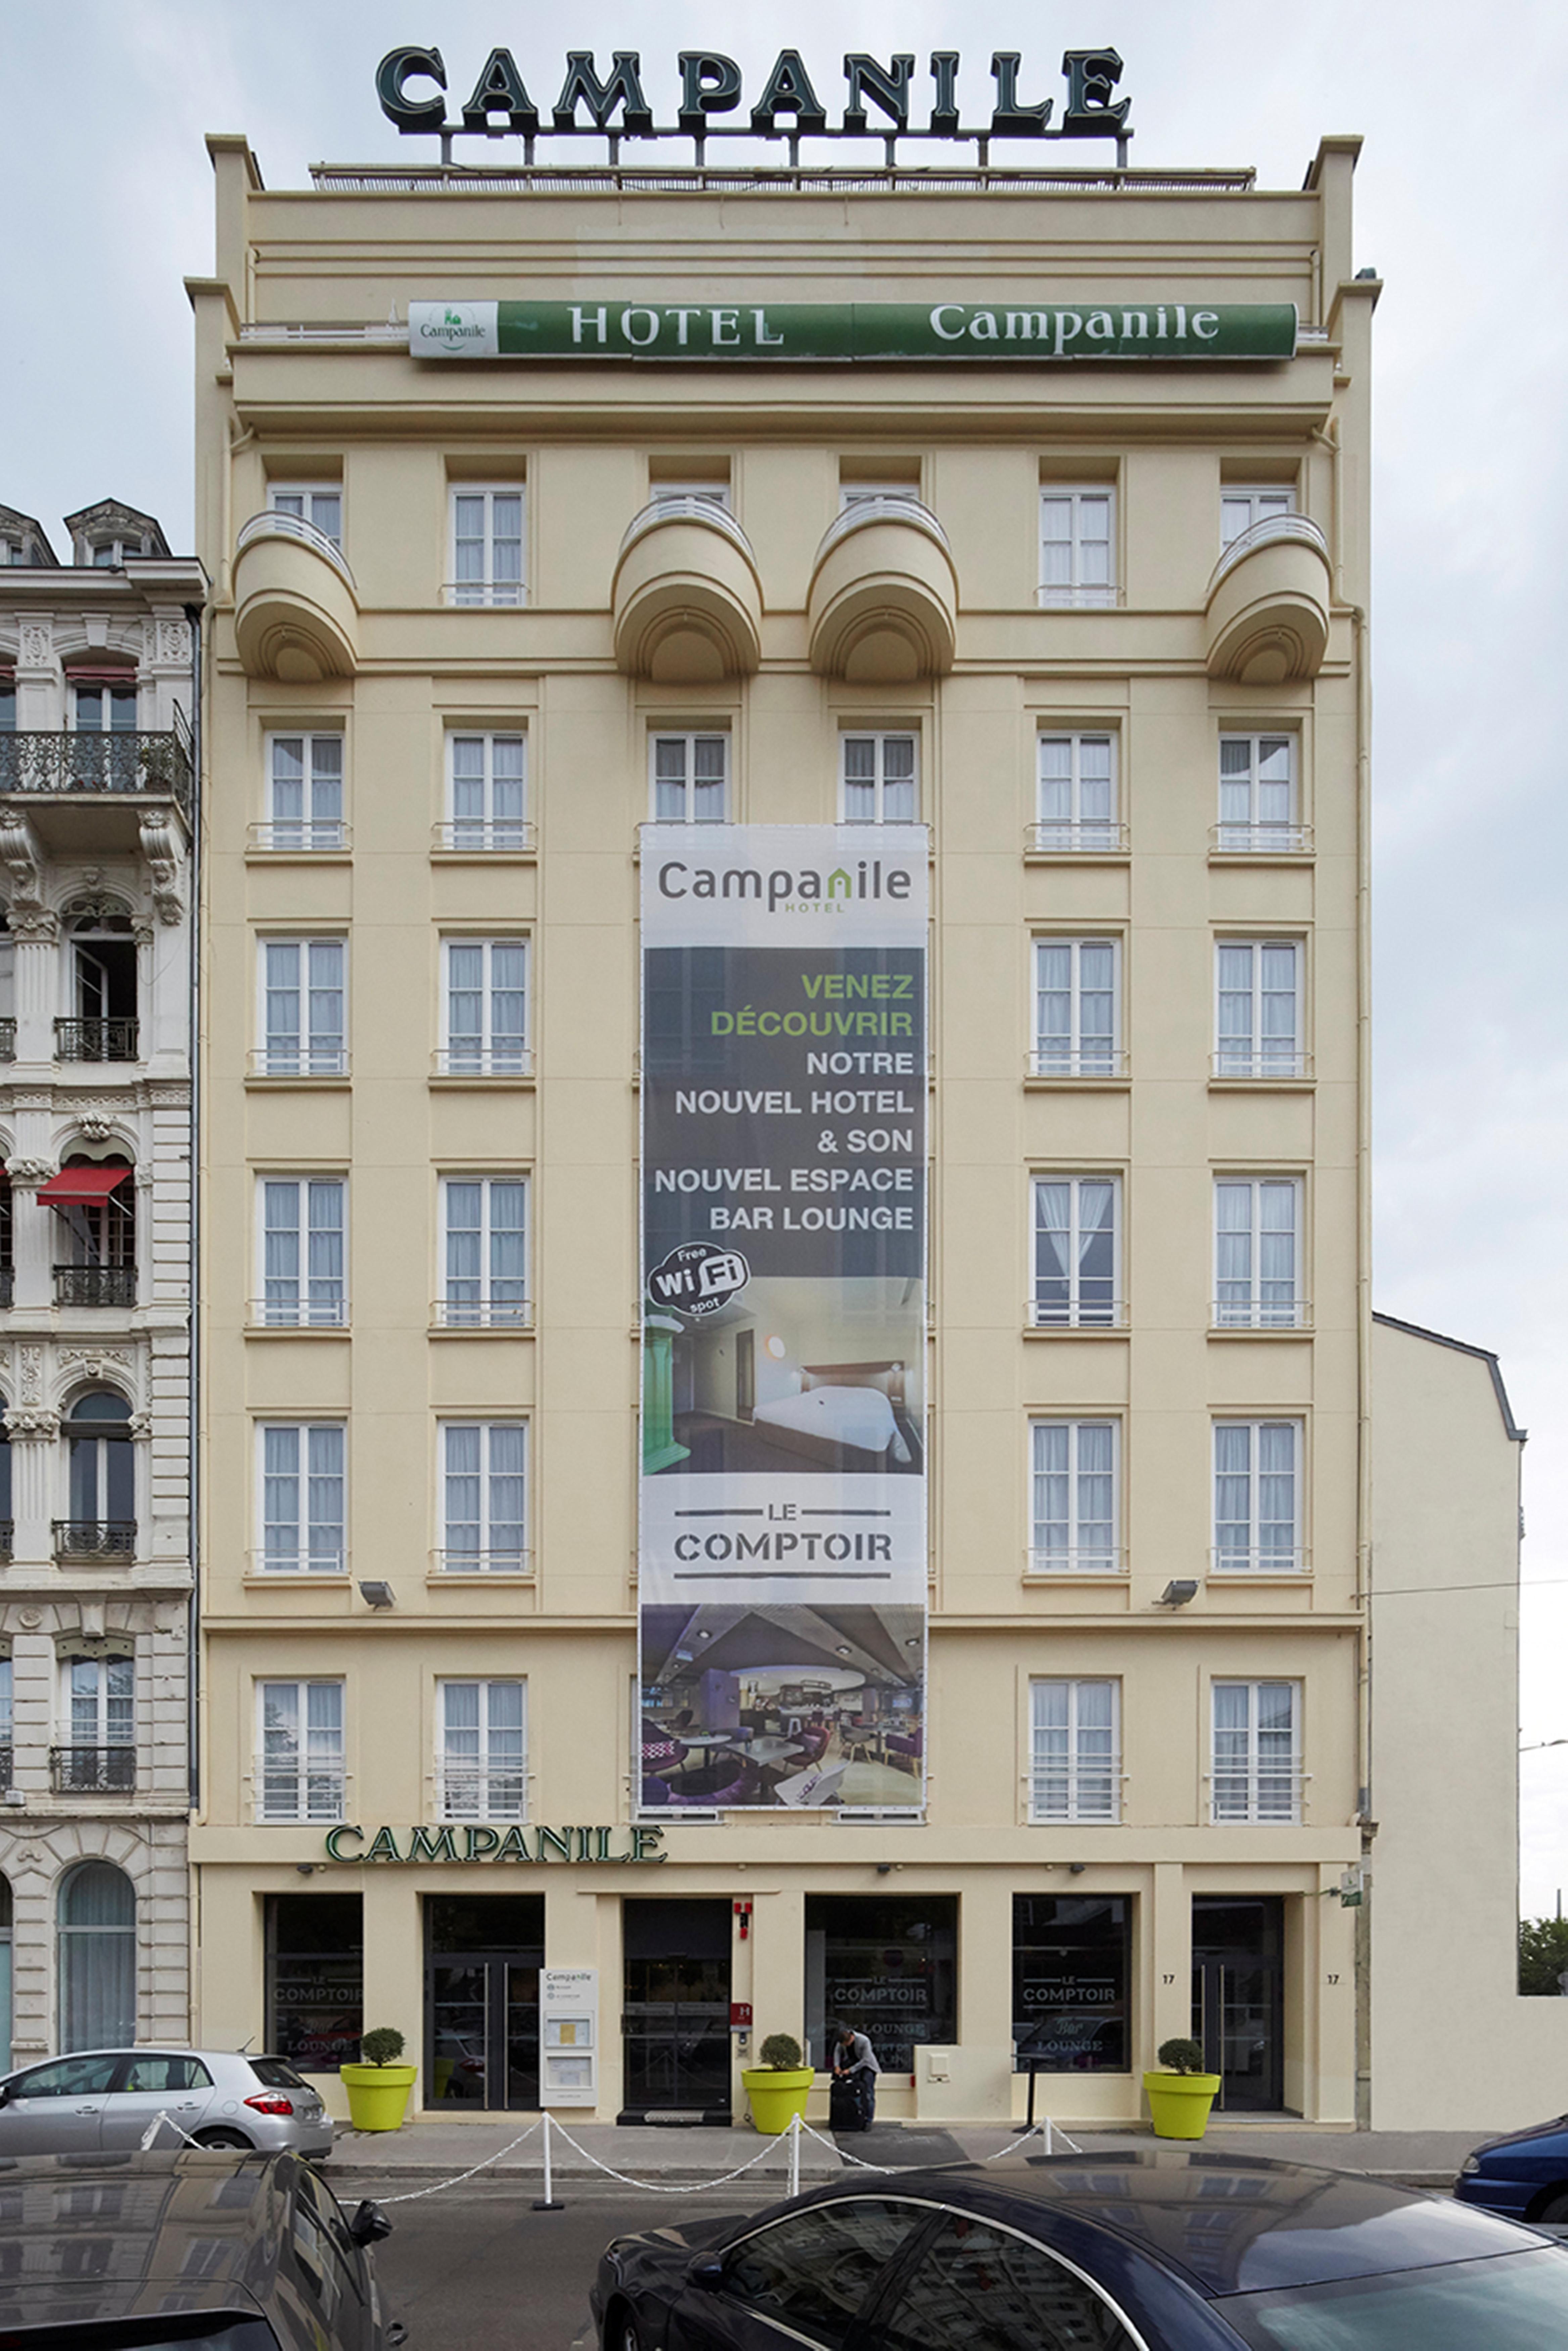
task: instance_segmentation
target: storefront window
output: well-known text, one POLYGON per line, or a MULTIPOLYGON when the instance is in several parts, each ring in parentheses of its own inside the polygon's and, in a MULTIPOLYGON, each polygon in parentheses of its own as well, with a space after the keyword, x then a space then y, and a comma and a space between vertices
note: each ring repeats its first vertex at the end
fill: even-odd
POLYGON ((805 1904, 806 2024, 811 2059, 819 2067, 826 2066, 834 2030, 843 2022, 865 2032, 884 2071, 912 2073, 917 2044, 951 2045, 957 2039, 956 1969, 958 1897, 939 1896, 900 1900, 868 1897, 807 1896, 805 1904))
POLYGON ((275 1896, 267 1898, 267 2053, 286 2058, 306 2072, 328 2072, 358 2059, 362 2018, 363 1942, 361 1897, 358 1895, 275 1896))
POLYGON ((1127 1896, 1013 1896, 1013 2031, 1015 2071, 1122 2072, 1128 2070, 1127 2003, 1131 1901, 1127 1896))

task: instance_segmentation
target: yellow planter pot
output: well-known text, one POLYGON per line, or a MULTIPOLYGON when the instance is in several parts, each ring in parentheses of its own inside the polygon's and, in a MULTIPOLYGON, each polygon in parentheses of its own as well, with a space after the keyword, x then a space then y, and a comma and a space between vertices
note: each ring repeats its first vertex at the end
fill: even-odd
POLYGON ((1212 2103, 1220 2087, 1220 2076, 1203 2074, 1181 2074, 1173 2072, 1157 2071, 1143 2074, 1143 2086, 1147 2098, 1155 2136, 1167 2139, 1195 2140, 1202 2138, 1212 2103))
POLYGON ((407 2065, 346 2064, 339 2067, 339 2074, 348 2097, 351 2125, 356 2130, 369 2132, 395 2130, 401 2126, 418 2067, 407 2065))
POLYGON ((749 2069, 742 2072, 742 2082, 749 2098, 754 2127, 763 2135, 780 2135, 788 2129, 792 2118, 798 2116, 804 2119, 807 2099, 815 2076, 813 2068, 777 2070, 766 2068, 749 2069))

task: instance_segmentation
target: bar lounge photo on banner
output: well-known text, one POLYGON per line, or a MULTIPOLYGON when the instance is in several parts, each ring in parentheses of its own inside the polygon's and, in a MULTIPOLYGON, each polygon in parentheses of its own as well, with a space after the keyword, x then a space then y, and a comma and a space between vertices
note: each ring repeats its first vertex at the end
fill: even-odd
POLYGON ((642 830, 642 1401, 639 1516, 640 1809, 647 1811, 919 1806, 925 1794, 928 835, 922 827, 653 826, 642 830))

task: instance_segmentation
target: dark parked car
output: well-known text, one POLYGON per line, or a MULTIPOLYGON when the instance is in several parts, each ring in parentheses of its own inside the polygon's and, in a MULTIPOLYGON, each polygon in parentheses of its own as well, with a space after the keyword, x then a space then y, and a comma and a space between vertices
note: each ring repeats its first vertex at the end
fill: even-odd
POLYGON ((1453 2189, 1457 2199, 1490 2211, 1529 2222, 1568 2223, 1568 2115, 1487 2143, 1468 2156, 1453 2189))
POLYGON ((605 2351, 1561 2351, 1568 2340, 1568 2250, 1509 2222, 1358 2177, 1273 2161, 1171 2147, 1015 2161, 1002 2174, 978 2167, 846 2178, 748 2218, 710 2220, 618 2239, 603 2255, 590 2300, 605 2351))
POLYGON ((10 2351, 389 2351, 406 2338, 403 2327, 384 2318, 369 2250, 392 2225, 376 2205, 365 2202, 347 2217, 322 2178, 297 2155, 189 2151, 0 2159, 0 2344, 10 2351))

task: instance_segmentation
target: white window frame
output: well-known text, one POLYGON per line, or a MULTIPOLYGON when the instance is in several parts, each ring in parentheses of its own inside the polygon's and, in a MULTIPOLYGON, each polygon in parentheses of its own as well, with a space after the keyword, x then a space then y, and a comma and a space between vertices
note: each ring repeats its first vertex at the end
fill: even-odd
POLYGON ((895 727, 884 729, 846 728, 841 731, 839 741, 839 822, 862 824, 913 824, 920 822, 920 735, 918 727, 895 727), (871 785, 875 812, 870 816, 850 816, 847 806, 851 779, 847 774, 849 745, 872 745, 872 776, 853 779, 857 786, 871 785), (888 747, 893 743, 910 745, 912 768, 909 777, 887 777, 888 747), (885 812, 888 790, 907 785, 911 789, 912 809, 909 817, 890 817, 885 812))
POLYGON ((527 1417, 514 1415, 484 1419, 469 1416, 448 1416, 437 1422, 437 1478, 441 1567, 447 1573, 527 1574, 532 1571, 528 1541, 532 1476, 530 1424, 527 1417), (449 1541, 452 1527, 448 1500, 449 1478, 478 1476, 480 1517, 474 1521, 480 1539, 477 1549, 453 1548, 449 1541), (520 1474, 523 1487, 522 1510, 520 1523, 522 1537, 521 1547, 492 1548, 496 1523, 492 1513, 493 1480, 520 1474), (460 1433, 479 1435, 481 1458, 477 1472, 451 1470, 450 1436, 460 1433), (494 1434, 503 1430, 520 1434, 521 1471, 496 1470, 493 1465, 494 1434))
POLYGON ((649 739, 649 820, 664 824, 682 823, 696 826, 731 821, 732 789, 732 744, 729 726, 650 729, 649 739), (699 740, 721 742, 724 748, 720 811, 717 815, 695 813, 697 781, 711 785, 712 778, 698 779, 695 774, 695 747, 699 740), (660 815, 659 806, 659 746, 678 743, 684 745, 683 773, 680 783, 684 813, 680 816, 660 815))
POLYGON ((341 555, 343 549, 344 496, 342 480, 329 481, 319 479, 314 481, 268 482, 267 511, 286 514, 303 520, 317 530, 341 555), (319 504, 337 508, 335 527, 323 519, 317 508, 319 504), (285 501, 298 501, 298 512, 296 516, 294 506, 285 501))
POLYGON ((519 854, 534 850, 535 831, 528 817, 528 736, 526 726, 486 727, 451 726, 445 733, 445 814, 439 842, 445 851, 474 854, 519 854), (482 813, 459 813, 456 803, 460 779, 464 785, 478 784, 482 813), (481 746, 478 774, 458 778, 458 746, 481 746), (497 784, 517 788, 518 813, 500 816, 495 813, 497 784), (516 747, 518 775, 496 777, 497 746, 516 747))
POLYGON ((648 503, 657 505, 682 498, 706 499, 728 512, 733 512, 732 484, 728 478, 711 476, 701 479, 650 480, 648 503))
POLYGON ((1112 1415, 1085 1415, 1075 1418, 1039 1414, 1030 1420, 1028 1516, 1029 1534, 1029 1572, 1032 1575, 1115 1574, 1121 1572, 1121 1423, 1112 1415), (1110 1545, 1083 1543, 1083 1480, 1106 1474, 1082 1463, 1084 1431, 1110 1433, 1110 1545), (1065 1474, 1068 1488, 1067 1545, 1060 1550, 1039 1547, 1038 1535, 1044 1521, 1037 1512, 1038 1481, 1044 1477, 1065 1474), (1039 1437, 1044 1431, 1066 1431, 1068 1459, 1065 1473, 1049 1468, 1041 1462, 1039 1437))
POLYGON ((526 932, 476 935, 460 933, 443 934, 441 942, 441 1046, 437 1056, 440 1074, 470 1077, 529 1077, 533 1072, 532 938, 526 932), (477 949, 483 953, 482 1014, 477 1043, 459 1046, 453 1042, 452 967, 452 953, 477 949), (493 955, 497 947, 522 950, 522 1029, 520 1041, 495 1042, 493 955))
POLYGON ((254 1679, 254 1819, 260 1823, 334 1823, 343 1818, 347 1808, 347 1721, 346 1680, 341 1675, 284 1678, 268 1676, 254 1679), (286 1765, 269 1771, 265 1714, 268 1691, 292 1690, 295 1699, 295 1751, 292 1805, 275 1807, 270 1800, 269 1780, 282 1778, 286 1765), (329 1690, 337 1693, 337 1722, 309 1723, 310 1693, 329 1690), (312 1761, 311 1731, 322 1734, 312 1761))
POLYGON ((919 484, 909 481, 876 480, 866 477, 846 478, 841 476, 839 487, 839 509, 841 513, 855 506, 873 500, 887 499, 918 504, 921 502, 919 484))
POLYGON ((346 737, 342 729, 281 729, 269 730, 265 739, 266 819, 260 831, 259 846, 276 852, 339 852, 346 846, 347 831, 344 817, 346 774, 346 737), (277 770, 279 747, 286 744, 299 745, 301 815, 284 819, 276 812, 279 780, 277 770), (337 816, 318 816, 317 810, 318 786, 327 788, 321 796, 337 801, 337 816), (328 747, 337 753, 336 774, 327 758, 318 771, 317 753, 328 747))
POLYGON ((1283 1677, 1252 1680, 1226 1677, 1210 1683, 1210 1821, 1217 1824, 1256 1823, 1300 1823, 1305 1776, 1302 1771, 1303 1687, 1300 1679, 1283 1677), (1277 1743, 1265 1752, 1261 1742, 1265 1736, 1277 1742, 1279 1733, 1260 1723, 1263 1690, 1289 1690, 1288 1762, 1281 1766, 1277 1743), (1241 1733, 1241 1747, 1220 1755, 1220 1691, 1239 1689, 1247 1692, 1244 1724, 1225 1729, 1231 1736, 1237 1728, 1241 1733))
POLYGON ((520 1676, 484 1677, 460 1675, 438 1678, 436 1712, 438 1817, 444 1822, 524 1822, 528 1818, 528 1703, 526 1677, 520 1676), (448 1720, 448 1695, 456 1688, 477 1692, 477 1724, 453 1726, 448 1720), (518 1693, 520 1720, 516 1726, 492 1723, 493 1693, 503 1689, 518 1693), (520 1740, 515 1764, 498 1759, 492 1752, 492 1733, 506 1734, 515 1728, 520 1740), (449 1743, 454 1730, 475 1732, 476 1744, 472 1759, 454 1752, 449 1743))
POLYGON ((260 933, 256 936, 257 1042, 254 1058, 257 1074, 301 1078, 346 1076, 348 1069, 348 941, 346 933, 260 933), (271 956, 275 950, 294 949, 300 956, 299 978, 295 992, 299 999, 299 1020, 293 1044, 273 1042, 269 1007, 273 991, 271 956), (321 988, 310 973, 316 949, 335 948, 339 956, 339 979, 335 991, 341 1004, 341 1027, 335 1043, 326 1030, 318 1043, 312 1027, 311 999, 321 988))
POLYGON ((348 1423, 342 1418, 292 1419, 279 1416, 256 1423, 256 1561, 263 1573, 342 1576, 348 1570, 348 1423), (297 1496, 294 1520, 297 1534, 292 1551, 286 1551, 271 1540, 267 1501, 268 1482, 275 1478, 292 1478, 297 1496), (317 1520, 314 1515, 314 1495, 321 1479, 335 1479, 339 1492, 337 1520, 317 1520), (296 1438, 296 1459, 292 1470, 269 1468, 270 1439, 286 1432, 296 1438), (314 1465, 315 1440, 328 1436, 337 1440, 337 1468, 335 1471, 314 1465), (336 1526, 336 1541, 319 1540, 318 1531, 336 1526))
POLYGON ((1216 852, 1224 854, 1260 854, 1300 852, 1306 846, 1307 835, 1300 820, 1300 737, 1296 730, 1278 727, 1250 732, 1226 728, 1220 736, 1218 791, 1219 802, 1213 837, 1216 852), (1288 771, 1285 816, 1266 818, 1262 812, 1263 792, 1273 789, 1272 778, 1265 781, 1261 772, 1266 755, 1281 746, 1285 749, 1288 771), (1246 815, 1227 814, 1227 794, 1240 785, 1246 792, 1246 815), (1241 747, 1246 753, 1246 768, 1227 773, 1227 756, 1241 747))
POLYGON ((1269 1081, 1306 1076, 1308 1070, 1304 1034, 1306 941, 1300 935, 1229 934, 1216 936, 1214 960, 1214 1074, 1219 1077, 1269 1081), (1263 1032, 1264 997, 1284 993, 1278 989, 1264 990, 1264 952, 1284 948, 1292 951, 1293 973, 1293 1041, 1289 1052, 1279 1049, 1277 1041, 1265 1040, 1263 1032), (1249 950, 1252 959, 1249 990, 1251 1005, 1248 1049, 1243 1050, 1220 1029, 1222 997, 1241 991, 1222 987, 1225 953, 1236 949, 1249 950))
POLYGON ((136 1747, 137 1689, 134 1655, 86 1656, 65 1654, 58 1658, 61 1746, 121 1751, 136 1747), (115 1666, 128 1668, 129 1690, 115 1696, 109 1689, 109 1667, 115 1666), (87 1699, 91 1710, 90 1736, 78 1737, 78 1697, 87 1699), (74 1685, 78 1669, 85 1669, 96 1678, 93 1690, 78 1692, 74 1685))
POLYGON ((1038 854, 1117 854, 1125 848, 1126 835, 1119 815, 1119 730, 1115 728, 1041 726, 1037 732, 1035 816, 1031 844, 1038 854), (1085 783, 1096 786, 1108 779, 1109 810, 1105 815, 1085 815, 1082 807, 1085 783), (1107 747, 1109 778, 1084 776, 1084 751, 1087 745, 1107 747), (1069 776, 1064 778, 1045 777, 1046 747, 1069 746, 1069 776), (1044 814, 1046 787, 1067 782, 1070 808, 1066 817, 1044 814))
MULTIPOLYGON (((1121 939, 1114 935, 1062 935, 1037 932, 1033 938, 1033 1040, 1031 1050, 1031 1074, 1038 1077, 1114 1078, 1123 1074, 1121 939), (1083 1033, 1083 966, 1085 948, 1110 952, 1111 1028, 1108 1041, 1097 1035, 1086 1044, 1083 1033), (1044 978, 1044 959, 1047 952, 1069 956, 1068 1002, 1069 1027, 1065 1040, 1046 1036, 1041 1022, 1042 997, 1061 992, 1054 987, 1047 992, 1044 978)), ((1090 992, 1097 996, 1106 992, 1097 987, 1090 992)))
POLYGON ((1030 1180, 1030 1247, 1031 1294, 1027 1318, 1031 1328, 1116 1330, 1124 1325, 1123 1270, 1124 1201, 1120 1173, 1035 1169, 1030 1180), (1110 1300, 1084 1298, 1081 1252, 1083 1190, 1088 1184, 1111 1186, 1112 1273, 1110 1300), (1042 1271, 1040 1254, 1039 1192, 1046 1185, 1067 1185, 1070 1188, 1068 1242, 1067 1298, 1060 1307, 1039 1297, 1041 1281, 1061 1280, 1061 1274, 1042 1271))
MULTIPOLYGON (((439 1289, 437 1321, 441 1327, 525 1329, 532 1325, 531 1277, 532 1210, 531 1180, 526 1170, 442 1175, 439 1179, 439 1289), (522 1298, 497 1298, 494 1294, 493 1197, 494 1186, 514 1186, 522 1190, 522 1298), (459 1231, 478 1231, 481 1263, 478 1276, 452 1273, 449 1206, 453 1185, 478 1186, 481 1193, 479 1226, 458 1228, 459 1231), (452 1295, 454 1283, 478 1280, 478 1298, 459 1300, 452 1295)), ((509 1282, 518 1278, 505 1274, 498 1279, 509 1282)))
POLYGON ((1042 483, 1040 494, 1038 601, 1043 607, 1112 609, 1118 604, 1116 486, 1109 482, 1091 484, 1042 483), (1064 581, 1047 581, 1046 546, 1064 546, 1069 549, 1069 579, 1064 581), (1106 504, 1106 535, 1085 533, 1084 527, 1090 506, 1106 504), (1069 527, 1066 536, 1046 536, 1046 522, 1053 509, 1064 509, 1069 527), (1097 560, 1085 552, 1105 546, 1106 580, 1086 579, 1085 572, 1099 569, 1097 560))
POLYGON ((1297 507, 1295 486, 1284 484, 1243 486, 1221 483, 1220 522, 1221 552, 1268 515, 1296 513, 1297 507))
POLYGON ((1121 1684, 1118 1677, 1104 1676, 1033 1677, 1029 1685, 1029 1722, 1028 1820, 1033 1823, 1117 1823, 1121 1816, 1121 1684), (1084 1720, 1084 1691, 1109 1692, 1109 1725, 1084 1720), (1066 1724, 1054 1726, 1043 1720, 1044 1692, 1066 1692, 1066 1724), (1054 1731, 1066 1736, 1055 1757, 1044 1743, 1054 1731), (1102 1742, 1097 1749, 1088 1745, 1093 1739, 1102 1742))
POLYGON ((256 1286, 252 1310, 253 1323, 270 1328, 346 1328, 348 1322, 348 1186, 346 1175, 317 1172, 259 1171, 255 1181, 255 1242, 256 1286), (292 1298, 269 1295, 269 1285, 284 1283, 286 1276, 267 1272, 266 1242, 269 1230, 287 1230, 286 1227, 268 1227, 267 1186, 294 1186, 296 1212, 294 1225, 297 1259, 292 1298), (313 1232, 331 1233, 330 1224, 312 1222, 310 1191, 313 1186, 335 1188, 338 1196, 339 1275, 312 1273, 309 1244, 313 1232), (311 1297, 312 1285, 320 1285, 317 1295, 311 1297))
MULTIPOLYGON (((449 483, 448 539, 449 556, 448 602, 458 607, 521 607, 527 602, 527 502, 525 483, 521 478, 508 482, 452 481, 449 483), (483 532, 479 541, 483 552, 483 575, 475 580, 459 578, 458 500, 474 498, 483 500, 483 532), (514 497, 519 501, 518 555, 519 576, 515 580, 498 579, 495 574, 495 500, 514 497)), ((463 545, 476 543, 465 535, 463 545)))
POLYGON ((1305 1486, 1305 1425, 1302 1416, 1286 1413, 1249 1418, 1229 1413, 1213 1418, 1211 1443, 1212 1472, 1213 1573, 1224 1576, 1300 1574, 1304 1570, 1303 1510, 1305 1486), (1286 1474, 1263 1466, 1263 1435, 1289 1431, 1291 1438, 1291 1515, 1288 1522, 1275 1517, 1267 1521, 1272 1527, 1288 1523, 1292 1539, 1287 1548, 1262 1543, 1264 1480, 1286 1474), (1220 1519, 1221 1480, 1246 1479, 1245 1518, 1237 1518, 1231 1510, 1220 1519), (1232 1449, 1223 1442, 1227 1433, 1246 1432, 1246 1468, 1221 1467, 1221 1452, 1232 1449), (1239 1525, 1244 1527, 1248 1541, 1241 1546, 1221 1538, 1221 1530, 1239 1525))
POLYGON ((1304 1186, 1302 1176, 1282 1175, 1249 1176, 1226 1173, 1214 1178, 1214 1298, 1210 1322, 1216 1329, 1293 1330, 1303 1327, 1307 1319, 1303 1294, 1304 1186), (1263 1272, 1264 1243, 1287 1233, 1292 1246, 1287 1296, 1264 1295, 1265 1290, 1277 1294, 1283 1278, 1276 1271, 1263 1272), (1247 1221, 1225 1223, 1221 1214, 1229 1193, 1235 1207, 1246 1194, 1247 1221), (1264 1221, 1265 1210, 1280 1206, 1278 1196, 1288 1196, 1291 1212, 1288 1227, 1264 1221), (1244 1270, 1229 1271, 1226 1265, 1245 1258, 1244 1270), (1225 1290, 1239 1291, 1244 1287, 1244 1295, 1224 1295, 1225 1290))

